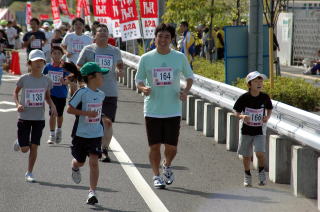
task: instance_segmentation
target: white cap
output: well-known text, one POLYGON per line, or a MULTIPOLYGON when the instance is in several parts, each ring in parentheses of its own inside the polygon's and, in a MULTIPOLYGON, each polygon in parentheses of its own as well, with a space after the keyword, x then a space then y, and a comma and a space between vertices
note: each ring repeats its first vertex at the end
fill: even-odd
POLYGON ((40 59, 46 61, 45 56, 43 52, 43 51, 36 49, 37 50, 32 50, 29 54, 29 61, 35 61, 40 59))
POLYGON ((42 26, 43 27, 50 27, 50 24, 48 22, 44 22, 42 26))
POLYGON ((267 76, 263 74, 259 73, 261 72, 255 71, 253 72, 251 72, 247 75, 246 80, 247 83, 259 77, 262 77, 264 80, 267 79, 267 76))

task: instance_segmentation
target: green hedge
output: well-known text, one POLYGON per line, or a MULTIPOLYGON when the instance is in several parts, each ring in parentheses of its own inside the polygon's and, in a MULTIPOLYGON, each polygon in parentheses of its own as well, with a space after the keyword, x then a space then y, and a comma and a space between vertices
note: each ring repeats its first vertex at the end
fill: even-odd
MULTIPOLYGON (((270 90, 270 81, 266 80, 264 84, 264 91, 270 95, 273 99, 293 106, 305 110, 309 111, 313 111, 317 110, 320 106, 320 88, 316 87, 312 84, 307 82, 303 79, 299 78, 277 77, 274 80, 274 89, 270 90)), ((224 62, 218 62, 212 63, 202 58, 195 58, 193 64, 194 72, 200 75, 220 82, 224 82, 225 78, 224 69, 224 62)), ((248 88, 246 83, 244 79, 238 79, 234 86, 247 90, 248 88)))
POLYGON ((193 63, 193 69, 194 73, 198 74, 205 77, 212 79, 216 81, 223 82, 225 81, 224 67, 224 63, 222 61, 218 61, 213 63, 211 63, 207 60, 203 58, 197 57, 196 57, 193 63))

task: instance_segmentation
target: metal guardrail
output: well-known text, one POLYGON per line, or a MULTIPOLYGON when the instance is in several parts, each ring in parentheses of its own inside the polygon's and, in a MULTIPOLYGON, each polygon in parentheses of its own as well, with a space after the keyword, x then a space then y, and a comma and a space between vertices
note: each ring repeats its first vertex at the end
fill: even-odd
MULTIPOLYGON (((309 146, 317 150, 320 150, 320 116, 314 114, 291 106, 277 101, 272 100, 273 106, 274 108, 270 119, 267 126, 281 135, 283 135, 297 141, 303 145, 309 146)), ((245 90, 209 79, 195 74, 195 79, 191 89, 191 93, 218 105, 229 110, 232 110, 235 102, 239 96, 246 92, 245 90)), ((127 52, 122 51, 122 57, 125 64, 130 67, 137 69, 140 57, 127 52)), ((181 84, 185 85, 185 81, 181 79, 181 84)))

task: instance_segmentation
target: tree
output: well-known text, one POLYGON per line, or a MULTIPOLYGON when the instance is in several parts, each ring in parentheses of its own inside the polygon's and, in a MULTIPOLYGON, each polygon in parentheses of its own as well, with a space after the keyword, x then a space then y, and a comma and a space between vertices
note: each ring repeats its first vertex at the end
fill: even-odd
POLYGON ((190 0, 179 1, 175 0, 167 0, 166 5, 165 13, 163 17, 164 21, 170 23, 178 23, 184 20, 189 22, 190 25, 193 26, 200 24, 210 25, 211 15, 213 18, 213 25, 223 26, 226 25, 231 25, 236 19, 240 19, 246 17, 248 13, 248 5, 247 0, 190 0))

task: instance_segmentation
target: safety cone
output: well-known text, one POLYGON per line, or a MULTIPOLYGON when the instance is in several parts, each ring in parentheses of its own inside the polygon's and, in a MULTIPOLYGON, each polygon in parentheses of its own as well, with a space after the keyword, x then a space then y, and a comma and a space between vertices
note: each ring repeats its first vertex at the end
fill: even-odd
POLYGON ((17 75, 21 75, 20 67, 19 58, 19 52, 17 51, 12 51, 11 54, 11 60, 10 69, 12 74, 17 75))

